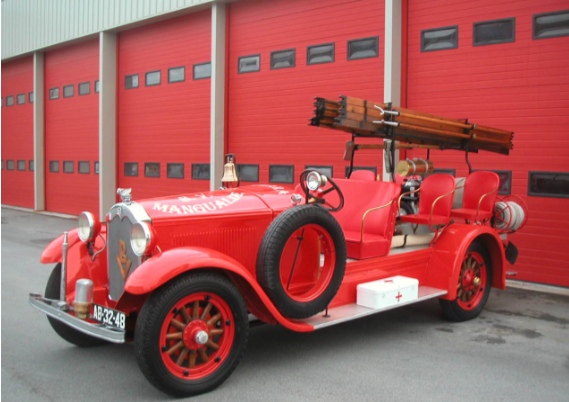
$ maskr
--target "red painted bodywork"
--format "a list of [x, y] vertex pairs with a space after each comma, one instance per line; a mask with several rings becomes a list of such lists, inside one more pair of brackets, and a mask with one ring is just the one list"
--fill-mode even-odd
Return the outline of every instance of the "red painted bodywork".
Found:
[[[74, 284], [77, 279], [90, 278], [95, 284], [95, 303], [119, 309], [128, 313], [139, 311], [150, 294], [161, 286], [188, 272], [196, 270], [215, 270], [227, 276], [240, 290], [250, 311], [263, 321], [274, 324], [278, 323], [293, 331], [308, 332], [314, 330], [311, 325], [283, 317], [258, 283], [256, 277], [256, 257], [265, 231], [279, 213], [292, 206], [291, 197], [293, 190], [278, 186], [258, 185], [225, 190], [139, 201], [151, 217], [159, 248], [128, 276], [125, 286], [125, 291], [117, 302], [108, 299], [108, 274], [106, 250], [92, 261], [86, 245], [78, 239], [77, 230], [69, 231], [68, 278], [68, 301], [72, 303], [74, 296]], [[489, 226], [454, 224], [445, 229], [434, 246], [422, 250], [359, 260], [349, 260], [343, 282], [330, 307], [335, 307], [356, 302], [356, 288], [358, 284], [400, 275], [416, 278], [421, 285], [448, 290], [447, 299], [454, 299], [463, 255], [474, 240], [483, 241], [490, 253], [494, 267], [492, 286], [503, 289], [505, 285], [503, 242]], [[61, 262], [61, 237], [51, 242], [42, 255], [42, 263]], [[99, 236], [94, 248], [99, 251], [105, 245]], [[106, 237], [106, 227], [102, 228], [101, 236]], [[361, 181], [363, 187], [367, 182]]]

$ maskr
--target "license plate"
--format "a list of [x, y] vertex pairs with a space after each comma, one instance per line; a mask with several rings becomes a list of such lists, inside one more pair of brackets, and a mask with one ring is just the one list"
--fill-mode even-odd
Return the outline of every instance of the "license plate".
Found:
[[125, 313], [100, 305], [94, 304], [92, 319], [101, 323], [105, 325], [124, 330], [125, 328], [126, 317]]

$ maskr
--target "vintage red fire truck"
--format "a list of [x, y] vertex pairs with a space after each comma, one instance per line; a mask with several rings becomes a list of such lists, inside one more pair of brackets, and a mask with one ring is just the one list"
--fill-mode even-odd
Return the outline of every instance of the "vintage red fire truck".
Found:
[[[41, 263], [55, 264], [44, 295], [30, 293], [30, 303], [48, 316], [51, 326], [63, 339], [82, 347], [108, 342], [119, 343], [134, 341], [137, 362], [147, 379], [160, 390], [176, 396], [188, 396], [206, 392], [220, 385], [235, 369], [246, 346], [251, 318], [304, 333], [437, 297], [447, 319], [461, 321], [477, 317], [487, 301], [491, 287], [504, 289], [507, 259], [513, 264], [517, 253], [505, 234], [521, 227], [525, 218], [521, 204], [503, 199], [496, 204], [499, 181], [493, 172], [474, 172], [466, 178], [459, 198], [454, 177], [444, 174], [431, 174], [421, 183], [418, 213], [398, 217], [401, 183], [376, 180], [375, 175], [358, 174], [346, 179], [334, 179], [314, 170], [303, 171], [297, 188], [263, 184], [239, 186], [231, 156], [226, 168], [231, 177], [225, 179], [229, 189], [135, 201], [130, 190], [118, 189], [121, 199], [101, 221], [87, 211], [80, 215], [77, 228], [55, 239], [41, 254]], [[452, 208], [458, 199], [461, 208]]]

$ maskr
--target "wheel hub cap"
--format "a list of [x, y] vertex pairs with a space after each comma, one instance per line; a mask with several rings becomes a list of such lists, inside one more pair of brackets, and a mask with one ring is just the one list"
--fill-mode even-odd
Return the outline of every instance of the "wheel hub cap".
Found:
[[183, 339], [184, 345], [188, 348], [192, 350], [197, 350], [209, 341], [209, 336], [207, 324], [201, 320], [196, 320], [189, 323], [184, 330], [183, 335]]

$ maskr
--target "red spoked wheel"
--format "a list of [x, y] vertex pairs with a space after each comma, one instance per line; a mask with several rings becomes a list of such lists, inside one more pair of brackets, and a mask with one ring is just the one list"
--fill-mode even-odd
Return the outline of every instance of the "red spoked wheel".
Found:
[[171, 314], [164, 320], [160, 337], [160, 343], [162, 347], [162, 358], [166, 367], [174, 375], [188, 380], [204, 378], [216, 370], [217, 366], [227, 358], [234, 340], [235, 332], [235, 325], [232, 325], [233, 315], [227, 303], [215, 294], [202, 292], [188, 296], [183, 299], [174, 306]]
[[488, 299], [490, 293], [492, 273], [492, 268], [490, 256], [485, 246], [482, 243], [474, 241], [470, 246], [464, 256], [462, 262], [457, 285], [457, 294], [455, 300], [448, 300], [440, 299], [440, 303], [444, 314], [446, 318], [452, 321], [464, 321], [472, 319], [478, 316], [484, 307]]
[[309, 224], [301, 227], [290, 237], [284, 247], [280, 263], [280, 276], [281, 284], [287, 295], [293, 300], [303, 303], [312, 301], [320, 297], [329, 285], [334, 273], [336, 262], [336, 249], [330, 233], [321, 226], [314, 224]]
[[153, 293], [145, 304], [137, 321], [135, 336], [135, 347], [137, 359], [142, 372], [155, 387], [174, 396], [190, 396], [209, 391], [220, 385], [236, 367], [243, 353], [247, 340], [249, 327], [247, 309], [238, 289], [226, 277], [212, 273], [201, 272], [196, 274], [188, 274], [174, 279]]
[[458, 285], [457, 286], [457, 303], [465, 310], [473, 310], [479, 305], [483, 298], [487, 285], [487, 276], [484, 258], [478, 251], [470, 251], [465, 256], [463, 261]]

